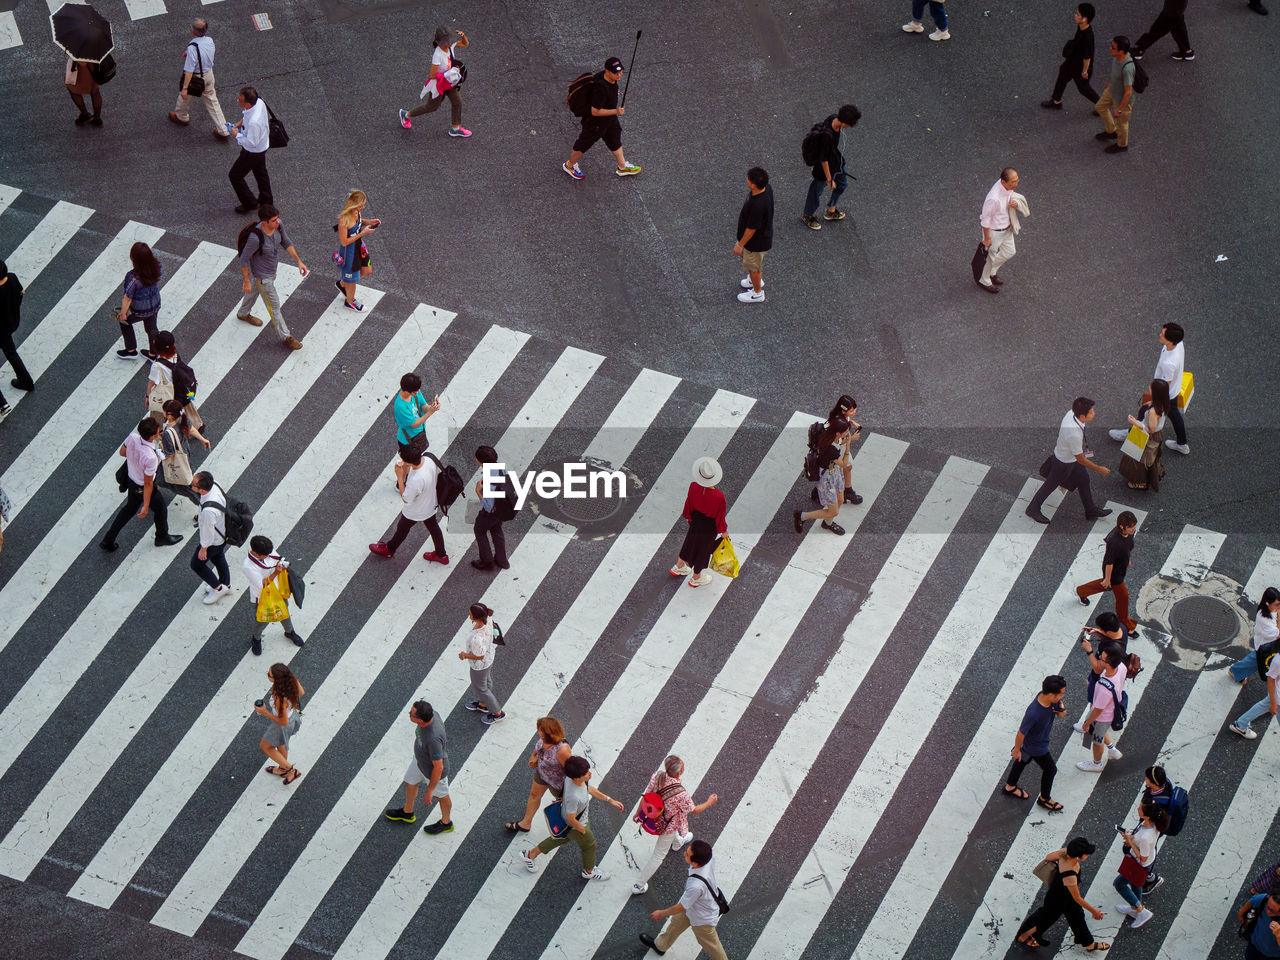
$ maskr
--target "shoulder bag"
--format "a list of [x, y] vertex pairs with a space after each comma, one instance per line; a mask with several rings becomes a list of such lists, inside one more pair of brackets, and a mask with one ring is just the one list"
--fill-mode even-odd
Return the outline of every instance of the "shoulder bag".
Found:
[[[206, 87], [206, 83], [204, 79], [204, 72], [199, 45], [193, 41], [187, 45], [196, 48], [198, 71], [193, 74], [187, 84], [187, 92], [189, 96], [198, 98], [202, 96]], [[182, 86], [182, 80], [180, 76], [180, 90]]]
[[175, 427], [168, 427], [164, 432], [169, 439], [174, 449], [173, 457], [163, 459], [163, 466], [164, 480], [168, 483], [185, 486], [189, 486], [193, 478], [193, 474], [188, 455], [182, 448], [181, 440], [178, 431]]
[[290, 139], [283, 124], [274, 114], [269, 105], [264, 102], [265, 103], [269, 117], [268, 127], [269, 131], [269, 146], [272, 148], [281, 148], [287, 146]]
[[1033, 875], [1040, 880], [1042, 884], [1050, 884], [1058, 871], [1058, 864], [1046, 858], [1041, 861], [1032, 871]]

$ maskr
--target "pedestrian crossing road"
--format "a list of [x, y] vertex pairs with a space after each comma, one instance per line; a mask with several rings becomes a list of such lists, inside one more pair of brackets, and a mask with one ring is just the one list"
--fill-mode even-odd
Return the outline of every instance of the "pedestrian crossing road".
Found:
[[[535, 719], [557, 715], [601, 788], [634, 806], [651, 772], [669, 752], [684, 758], [690, 791], [721, 798], [692, 825], [715, 846], [718, 879], [734, 905], [719, 927], [729, 957], [768, 960], [1004, 957], [1039, 888], [1029, 871], [1044, 853], [1083, 833], [1099, 844], [1081, 884], [1108, 915], [1092, 927], [1119, 958], [1238, 957], [1233, 914], [1250, 879], [1273, 860], [1279, 739], [1274, 723], [1255, 743], [1224, 735], [1226, 723], [1263, 693], [1255, 681], [1242, 693], [1223, 670], [1249, 638], [1207, 652], [1174, 635], [1157, 599], [1227, 590], [1245, 625], [1264, 587], [1280, 583], [1280, 551], [1186, 523], [1171, 544], [1139, 538], [1133, 583], [1143, 630], [1131, 644], [1148, 668], [1132, 686], [1122, 758], [1095, 776], [1074, 769], [1084, 753], [1065, 723], [1055, 732], [1061, 816], [999, 796], [1014, 730], [1044, 674], [1068, 677], [1068, 712], [1080, 709], [1087, 666], [1074, 640], [1096, 611], [1079, 605], [1073, 587], [1096, 576], [1109, 521], [1084, 522], [1076, 501], [1050, 497], [1047, 529], [1022, 512], [1040, 481], [871, 433], [856, 451], [853, 482], [865, 501], [840, 512], [847, 536], [791, 528], [790, 510], [808, 505], [800, 470], [806, 430], [829, 398], [794, 412], [575, 349], [363, 287], [364, 315], [345, 310], [322, 269], [307, 279], [282, 266], [277, 287], [305, 347], [290, 353], [270, 332], [235, 321], [239, 276], [227, 238], [193, 239], [0, 185], [0, 252], [28, 289], [18, 346], [38, 389], [5, 393], [14, 409], [0, 422], [0, 481], [13, 503], [0, 556], [0, 874], [258, 958], [585, 958], [639, 955], [648, 912], [677, 900], [684, 865], [672, 855], [641, 897], [629, 890], [651, 846], [628, 817], [598, 805], [591, 813], [607, 884], [579, 880], [576, 851], [541, 858], [531, 877], [517, 854], [546, 831], [512, 837], [501, 826], [523, 809]], [[207, 606], [189, 569], [191, 509], [180, 499], [170, 509], [183, 546], [157, 549], [140, 523], [129, 524], [111, 556], [95, 546], [118, 503], [116, 449], [142, 412], [144, 368], [115, 357], [117, 326], [107, 316], [136, 240], [156, 245], [165, 268], [161, 319], [193, 366], [214, 446], [198, 465], [255, 508], [255, 531], [269, 535], [307, 581], [300, 650], [269, 629], [263, 658], [247, 652], [250, 606], [236, 572], [234, 601]], [[412, 368], [443, 406], [427, 424], [431, 451], [475, 481], [471, 450], [490, 442], [516, 471], [588, 461], [624, 468], [639, 484], [616, 515], [576, 522], [554, 502], [537, 501], [510, 524], [511, 568], [494, 576], [471, 570], [463, 502], [445, 527], [449, 566], [368, 554], [397, 516], [390, 402], [401, 374]], [[1154, 919], [1141, 930], [1121, 929], [1110, 884], [1121, 855], [1111, 824], [1134, 821], [1144, 766], [1160, 761], [1193, 798], [1186, 828], [1161, 849]], [[682, 536], [678, 517], [694, 460], [720, 459], [741, 576], [693, 590], [666, 574]], [[448, 728], [455, 830], [436, 837], [381, 817], [399, 794], [414, 735], [405, 713], [423, 696]], [[271, 662], [287, 662], [308, 690], [291, 755], [305, 775], [289, 787], [261, 774], [260, 722], [251, 712]], [[493, 671], [508, 719], [485, 728], [464, 708], [469, 676], [456, 657], [473, 600], [492, 607], [508, 638]], [[1108, 503], [1144, 520], [1153, 500]], [[667, 955], [692, 959], [698, 947], [686, 936]]]

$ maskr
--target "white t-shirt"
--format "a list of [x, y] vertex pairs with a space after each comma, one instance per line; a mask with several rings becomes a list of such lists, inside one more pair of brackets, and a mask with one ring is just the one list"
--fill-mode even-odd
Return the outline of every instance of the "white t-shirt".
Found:
[[410, 470], [406, 478], [404, 491], [402, 513], [405, 518], [416, 522], [426, 520], [434, 516], [438, 506], [436, 487], [438, 469], [432, 460], [424, 456], [421, 466]]
[[457, 44], [449, 45], [448, 51], [438, 46], [433, 47], [432, 64], [438, 68], [437, 73], [442, 74], [452, 66], [453, 60], [452, 55]]
[[1149, 866], [1153, 860], [1156, 853], [1156, 846], [1158, 835], [1157, 829], [1152, 825], [1148, 825], [1139, 828], [1131, 834], [1132, 838], [1131, 848], [1144, 866]]
[[1175, 399], [1181, 391], [1185, 362], [1184, 344], [1180, 342], [1171, 349], [1162, 348], [1152, 379], [1163, 379], [1169, 383], [1170, 400]]
[[1253, 637], [1253, 646], [1255, 650], [1267, 643], [1273, 642], [1280, 637], [1280, 628], [1277, 624], [1277, 620], [1259, 611], [1255, 618]]
[[1077, 455], [1084, 453], [1084, 427], [1076, 418], [1073, 412], [1068, 411], [1061, 422], [1058, 438], [1054, 450], [1055, 458], [1064, 463], [1071, 463], [1075, 461]]
[[482, 656], [482, 660], [468, 660], [471, 670], [482, 670], [492, 668], [495, 656], [495, 645], [493, 641], [493, 624], [487, 623], [481, 626], [473, 628], [470, 633], [467, 640], [467, 652], [476, 656]]
[[173, 382], [169, 368], [157, 361], [151, 363], [148, 379], [151, 382], [157, 384], [172, 384]]
[[249, 583], [250, 597], [256, 604], [266, 578], [273, 573], [277, 564], [281, 562], [280, 555], [274, 553], [264, 558], [258, 558], [247, 552], [242, 564], [242, 569]]

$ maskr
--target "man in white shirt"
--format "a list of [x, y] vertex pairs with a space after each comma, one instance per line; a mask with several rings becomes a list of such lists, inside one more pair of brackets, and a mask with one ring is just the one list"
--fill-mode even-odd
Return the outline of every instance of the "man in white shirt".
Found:
[[[250, 611], [252, 626], [250, 645], [254, 656], [262, 655], [261, 636], [262, 624], [257, 619], [257, 606], [264, 583], [276, 581], [282, 571], [288, 569], [288, 562], [275, 552], [273, 542], [265, 536], [255, 535], [249, 540], [249, 551], [242, 564], [242, 569], [248, 581], [251, 601]], [[295, 631], [290, 617], [285, 617], [281, 622], [286, 636], [298, 647], [304, 647], [304, 639]]]
[[997, 276], [998, 269], [1016, 254], [1014, 235], [1011, 223], [1009, 211], [1017, 206], [1011, 195], [1019, 185], [1019, 175], [1013, 167], [1002, 169], [1000, 177], [993, 185], [984, 200], [980, 218], [983, 235], [983, 246], [987, 248], [987, 259], [977, 283], [987, 292], [997, 294], [1004, 281]]
[[191, 487], [200, 497], [200, 507], [197, 518], [199, 542], [191, 561], [191, 568], [207, 585], [202, 603], [210, 605], [231, 594], [229, 567], [225, 558], [226, 544], [225, 522], [226, 500], [224, 493], [215, 483], [211, 474], [205, 470], [193, 475]]
[[1053, 453], [1041, 468], [1041, 475], [1045, 477], [1044, 483], [1034, 496], [1024, 512], [1038, 523], [1047, 524], [1051, 521], [1040, 512], [1044, 501], [1056, 487], [1060, 486], [1069, 491], [1078, 488], [1087, 519], [1094, 520], [1111, 514], [1111, 509], [1099, 509], [1093, 500], [1087, 470], [1092, 470], [1104, 476], [1109, 475], [1110, 469], [1094, 464], [1085, 451], [1085, 424], [1093, 420], [1096, 413], [1093, 399], [1078, 396], [1061, 422], [1057, 442]]
[[[253, 87], [247, 86], [239, 90], [238, 101], [244, 112], [241, 121], [229, 127], [236, 130], [236, 141], [241, 147], [240, 153], [229, 173], [229, 178], [240, 202], [236, 209], [237, 213], [255, 212], [260, 205], [274, 203], [266, 163], [266, 154], [269, 147], [269, 132], [267, 107]], [[249, 172], [253, 173], [259, 195], [256, 199], [247, 186], [246, 176]]]
[[[449, 561], [442, 532], [435, 515], [438, 508], [436, 486], [439, 469], [433, 457], [419, 453], [416, 460], [405, 460], [409, 468], [401, 497], [404, 504], [395, 532], [389, 541], [382, 541], [368, 545], [370, 551], [376, 555], [388, 558], [394, 557], [396, 551], [414, 525], [419, 522], [425, 525], [431, 538], [433, 549], [423, 554], [425, 560], [447, 565]], [[416, 453], [411, 451], [407, 455], [411, 457]]]
[[169, 533], [167, 519], [167, 504], [155, 484], [156, 475], [161, 459], [153, 444], [160, 431], [159, 425], [148, 416], [139, 423], [136, 432], [131, 433], [119, 450], [119, 455], [126, 458], [127, 475], [122, 481], [128, 496], [99, 545], [104, 551], [113, 552], [118, 549], [116, 537], [135, 513], [139, 519], [146, 519], [149, 513], [154, 513], [155, 546], [171, 546], [181, 541], [183, 536]]
[[661, 957], [685, 930], [691, 928], [699, 945], [711, 960], [728, 960], [715, 928], [720, 918], [720, 907], [715, 895], [716, 883], [712, 866], [712, 846], [705, 841], [696, 839], [684, 849], [684, 857], [689, 866], [685, 887], [679, 902], [665, 909], [653, 910], [650, 915], [652, 921], [659, 922], [666, 917], [673, 917], [667, 928], [656, 938], [643, 932], [639, 936], [640, 941]]
[[[1178, 406], [1178, 397], [1182, 389], [1185, 366], [1184, 331], [1179, 324], [1171, 322], [1163, 325], [1159, 335], [1161, 350], [1152, 378], [1168, 382], [1170, 400], [1169, 421], [1173, 425], [1176, 439], [1165, 440], [1167, 447], [1185, 455], [1190, 453], [1182, 411]], [[1128, 435], [1128, 428], [1109, 430], [1109, 437], [1122, 443]]]
[[221, 141], [227, 141], [231, 139], [226, 120], [216, 94], [213, 69], [214, 65], [215, 47], [213, 40], [207, 36], [208, 23], [202, 18], [197, 18], [192, 22], [190, 34], [193, 39], [187, 44], [179, 93], [175, 107], [169, 114], [169, 120], [180, 125], [188, 125], [190, 121], [191, 92], [189, 88], [194, 77], [203, 81], [203, 90], [195, 94], [202, 100], [214, 127], [214, 134]]

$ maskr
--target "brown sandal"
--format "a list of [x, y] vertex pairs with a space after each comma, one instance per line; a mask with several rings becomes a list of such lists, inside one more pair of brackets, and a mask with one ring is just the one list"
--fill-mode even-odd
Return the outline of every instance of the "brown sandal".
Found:
[[301, 771], [293, 765], [288, 771], [283, 774], [283, 784], [287, 786], [291, 784], [301, 776]]
[[1109, 950], [1111, 945], [1110, 943], [1103, 941], [1097, 941], [1084, 949], [1088, 952]]

